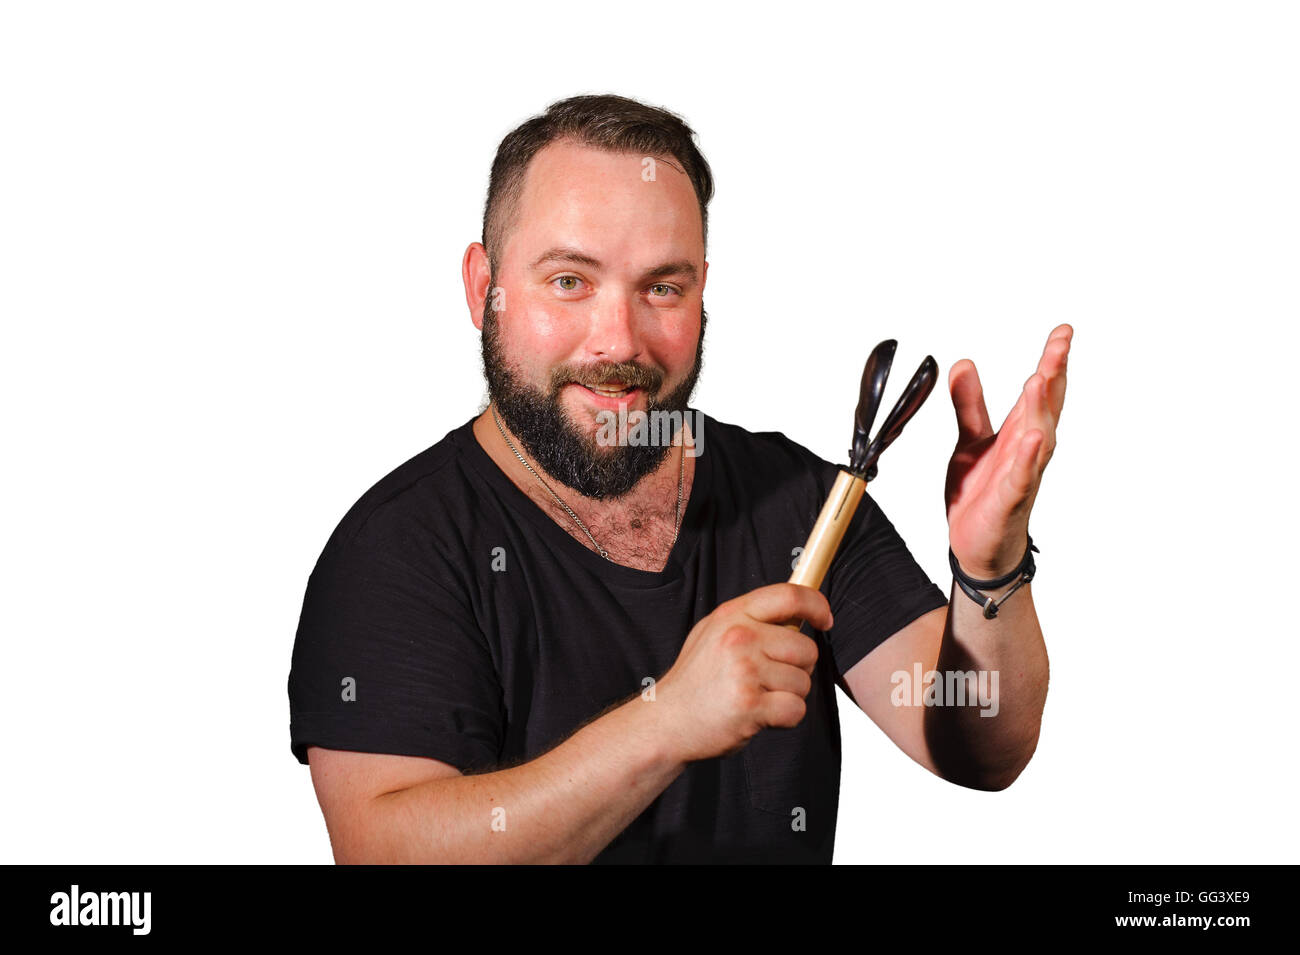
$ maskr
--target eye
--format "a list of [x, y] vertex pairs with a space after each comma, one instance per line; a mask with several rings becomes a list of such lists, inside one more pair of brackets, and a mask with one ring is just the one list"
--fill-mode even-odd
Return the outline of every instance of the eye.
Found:
[[657, 284], [650, 287], [650, 290], [653, 297], [668, 297], [672, 294], [680, 294], [680, 291], [673, 286], [665, 284]]
[[551, 281], [559, 284], [559, 288], [565, 291], [575, 291], [582, 280], [576, 276], [570, 275], [563, 275], [555, 278]]

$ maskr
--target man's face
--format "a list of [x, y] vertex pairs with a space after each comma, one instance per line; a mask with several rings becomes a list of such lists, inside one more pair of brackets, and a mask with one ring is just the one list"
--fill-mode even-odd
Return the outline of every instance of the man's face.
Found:
[[667, 445], [625, 445], [626, 428], [620, 426], [617, 445], [603, 446], [596, 438], [608, 414], [685, 410], [699, 373], [706, 320], [702, 297], [706, 270], [699, 205], [688, 177], [661, 158], [651, 168], [640, 155], [610, 153], [569, 143], [552, 143], [534, 157], [484, 310], [482, 350], [490, 397], [532, 458], [555, 479], [592, 498], [621, 497], [663, 461]]

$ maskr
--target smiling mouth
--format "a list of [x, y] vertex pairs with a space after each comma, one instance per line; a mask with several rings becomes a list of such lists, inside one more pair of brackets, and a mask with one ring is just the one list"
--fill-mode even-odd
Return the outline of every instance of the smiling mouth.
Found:
[[624, 387], [615, 382], [611, 384], [595, 385], [583, 385], [583, 387], [595, 394], [606, 398], [619, 399], [631, 396], [638, 390], [636, 387]]

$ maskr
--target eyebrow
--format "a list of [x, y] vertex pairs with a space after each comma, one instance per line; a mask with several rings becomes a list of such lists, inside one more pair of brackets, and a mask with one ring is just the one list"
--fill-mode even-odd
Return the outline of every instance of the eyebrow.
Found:
[[[549, 249], [530, 264], [529, 270], [538, 270], [544, 265], [564, 262], [596, 269], [602, 268], [601, 261], [577, 248], [561, 246]], [[688, 277], [692, 281], [697, 278], [697, 269], [688, 259], [663, 263], [648, 270], [642, 275], [642, 279], [653, 279], [676, 275]]]

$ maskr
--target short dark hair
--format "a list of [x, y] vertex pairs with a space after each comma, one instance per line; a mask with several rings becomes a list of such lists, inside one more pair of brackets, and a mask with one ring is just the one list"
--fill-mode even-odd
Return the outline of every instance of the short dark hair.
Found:
[[707, 205], [713, 196], [714, 184], [710, 167], [695, 143], [695, 132], [675, 113], [615, 94], [579, 95], [552, 103], [544, 112], [522, 123], [502, 139], [492, 165], [483, 219], [483, 242], [488, 254], [492, 275], [496, 277], [507, 235], [517, 210], [528, 165], [537, 152], [554, 141], [568, 140], [612, 152], [626, 152], [657, 157], [673, 156], [692, 183], [699, 203], [704, 242], [707, 249]]

